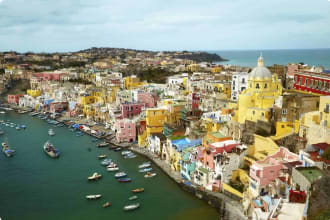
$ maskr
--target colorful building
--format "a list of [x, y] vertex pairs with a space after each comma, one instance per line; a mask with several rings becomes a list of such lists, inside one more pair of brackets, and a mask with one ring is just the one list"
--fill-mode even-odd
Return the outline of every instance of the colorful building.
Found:
[[132, 142], [136, 141], [136, 123], [128, 119], [121, 119], [123, 120], [118, 120], [116, 123], [116, 139], [118, 143], [127, 142]]
[[324, 95], [330, 95], [330, 75], [325, 73], [319, 73], [304, 71], [297, 71], [294, 75], [294, 81], [293, 88], [298, 91], [317, 94]]

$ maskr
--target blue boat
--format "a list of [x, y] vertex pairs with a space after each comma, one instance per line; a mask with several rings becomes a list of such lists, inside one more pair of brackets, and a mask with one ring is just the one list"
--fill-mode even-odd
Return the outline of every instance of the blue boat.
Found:
[[23, 129], [26, 129], [26, 125], [21, 125], [22, 130]]
[[143, 172], [149, 172], [153, 169], [151, 168], [143, 168], [145, 169], [141, 169], [138, 171], [142, 173]]
[[121, 178], [117, 180], [119, 181], [118, 182], [124, 183], [127, 182], [131, 182], [131, 178]]

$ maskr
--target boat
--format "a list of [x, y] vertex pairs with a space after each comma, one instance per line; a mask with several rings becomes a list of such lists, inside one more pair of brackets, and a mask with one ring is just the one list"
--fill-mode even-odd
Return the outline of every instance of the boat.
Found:
[[123, 148], [120, 147], [118, 147], [113, 150], [115, 151], [119, 151]]
[[17, 125], [16, 130], [21, 130], [21, 128], [22, 127], [18, 126]]
[[116, 178], [120, 178], [125, 177], [128, 175], [124, 172], [119, 172], [114, 175], [115, 177]]
[[8, 145], [8, 143], [6, 139], [5, 142], [2, 143], [3, 150], [2, 148], [2, 150], [4, 154], [8, 157], [10, 157], [14, 155], [16, 151], [11, 149]]
[[97, 180], [101, 178], [102, 176], [102, 175], [97, 173], [93, 173], [93, 175], [89, 177], [88, 176], [88, 180]]
[[0, 135], [4, 134], [4, 132], [0, 127]]
[[83, 136], [83, 134], [81, 133], [76, 134], [77, 137]]
[[122, 183], [131, 182], [131, 178], [120, 178], [122, 179], [118, 179], [118, 182]]
[[125, 155], [124, 158], [127, 159], [135, 158], [136, 156], [136, 154], [132, 153]]
[[144, 192], [144, 188], [136, 188], [138, 189], [134, 189], [131, 191], [135, 193]]
[[102, 197], [102, 195], [100, 194], [96, 194], [98, 195], [87, 195], [86, 198], [92, 200], [98, 199]]
[[97, 138], [93, 138], [92, 141], [93, 142], [97, 142], [99, 140]]
[[150, 162], [146, 162], [138, 166], [139, 170], [140, 169], [146, 168], [151, 166], [151, 163]]
[[50, 157], [55, 158], [59, 157], [60, 153], [60, 151], [53, 146], [48, 140], [44, 145], [44, 147], [43, 147], [46, 154], [48, 154]]
[[113, 168], [118, 167], [116, 166], [118, 165], [113, 162], [112, 162], [106, 167], [109, 168]]
[[147, 174], [143, 176], [146, 178], [151, 178], [157, 175], [158, 174], [154, 173], [147, 172]]
[[111, 203], [109, 202], [105, 202], [107, 203], [103, 204], [103, 208], [105, 208], [111, 206]]
[[112, 161], [111, 159], [104, 159], [101, 163], [101, 165], [106, 166], [110, 165]]
[[140, 204], [138, 203], [133, 204], [127, 205], [123, 207], [123, 210], [128, 211], [134, 210], [140, 207]]
[[109, 143], [105, 142], [101, 142], [103, 143], [100, 143], [96, 146], [99, 147], [105, 147], [109, 145]]
[[51, 136], [54, 136], [55, 135], [55, 131], [51, 128], [48, 130], [48, 134]]
[[7, 112], [4, 111], [0, 111], [0, 114], [5, 114]]
[[107, 155], [99, 155], [98, 157], [99, 159], [103, 159], [107, 157]]
[[132, 151], [126, 150], [120, 153], [124, 156], [133, 152], [130, 152]]
[[26, 125], [22, 125], [20, 126], [22, 129], [26, 129]]
[[138, 199], [138, 196], [132, 196], [127, 199], [131, 200], [135, 200]]
[[109, 172], [114, 171], [118, 171], [120, 169], [117, 167], [111, 167], [106, 169], [108, 170], [106, 171], [111, 171]]
[[145, 169], [140, 169], [139, 172], [148, 172], [152, 170], [152, 168], [143, 168]]

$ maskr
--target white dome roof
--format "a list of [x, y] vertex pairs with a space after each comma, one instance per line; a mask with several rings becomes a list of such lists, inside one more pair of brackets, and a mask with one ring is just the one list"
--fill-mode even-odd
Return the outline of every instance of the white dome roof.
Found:
[[255, 67], [251, 72], [249, 76], [250, 79], [270, 79], [272, 74], [271, 73], [268, 68], [267, 68], [263, 66], [257, 66], [259, 67]]

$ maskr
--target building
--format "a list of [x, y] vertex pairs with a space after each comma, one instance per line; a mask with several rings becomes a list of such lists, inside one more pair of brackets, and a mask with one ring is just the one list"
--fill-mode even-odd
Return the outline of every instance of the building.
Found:
[[118, 143], [127, 142], [132, 142], [136, 141], [136, 123], [128, 119], [121, 119], [123, 120], [118, 120], [116, 123], [116, 139]]
[[121, 104], [120, 110], [121, 109], [122, 118], [132, 118], [137, 115], [139, 115], [142, 111], [143, 108], [145, 108], [145, 104], [143, 103], [124, 103], [126, 104]]
[[261, 55], [258, 60], [258, 66], [253, 69], [249, 75], [248, 85], [249, 84], [248, 89], [243, 92], [239, 97], [238, 104], [238, 122], [243, 124], [247, 120], [255, 122], [260, 121], [269, 122], [271, 118], [271, 108], [275, 102], [275, 101], [282, 93], [282, 88], [281, 81], [278, 79], [276, 74], [272, 75], [270, 71], [264, 66], [264, 60]]
[[325, 73], [320, 73], [305, 71], [299, 71], [294, 74], [294, 81], [293, 88], [296, 90], [304, 92], [317, 94], [324, 95], [330, 95], [330, 75]]
[[20, 97], [24, 96], [24, 94], [19, 94], [15, 95], [8, 95], [7, 100], [9, 104], [14, 104], [18, 105], [19, 103]]
[[241, 72], [239, 73], [234, 73], [232, 76], [231, 96], [231, 100], [234, 101], [238, 101], [238, 98], [239, 94], [248, 88], [248, 82], [249, 74], [246, 72]]

